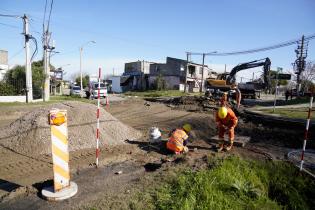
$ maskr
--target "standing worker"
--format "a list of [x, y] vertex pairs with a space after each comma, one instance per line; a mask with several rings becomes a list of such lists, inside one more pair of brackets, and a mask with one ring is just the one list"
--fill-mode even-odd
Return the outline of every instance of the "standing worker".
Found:
[[184, 153], [188, 152], [188, 147], [186, 147], [186, 146], [188, 142], [189, 133], [192, 129], [191, 125], [189, 124], [184, 124], [182, 128], [180, 128], [176, 129], [171, 132], [170, 137], [167, 143], [167, 149], [175, 153], [176, 154]]
[[219, 133], [219, 145], [218, 152], [222, 151], [224, 148], [224, 135], [226, 131], [228, 131], [229, 139], [229, 144], [226, 148], [227, 151], [230, 151], [232, 149], [234, 140], [234, 128], [236, 127], [238, 120], [238, 119], [235, 114], [230, 108], [223, 106], [221, 106], [218, 110], [216, 117], [216, 121], [218, 125]]
[[235, 101], [237, 109], [239, 109], [241, 101], [241, 92], [237, 86], [238, 85], [234, 83], [231, 87], [234, 91], [235, 89]]

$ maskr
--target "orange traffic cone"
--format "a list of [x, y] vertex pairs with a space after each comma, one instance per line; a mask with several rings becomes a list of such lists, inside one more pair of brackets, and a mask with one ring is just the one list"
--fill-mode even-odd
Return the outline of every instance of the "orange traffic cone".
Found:
[[106, 98], [106, 104], [104, 105], [109, 106], [109, 100], [107, 95]]

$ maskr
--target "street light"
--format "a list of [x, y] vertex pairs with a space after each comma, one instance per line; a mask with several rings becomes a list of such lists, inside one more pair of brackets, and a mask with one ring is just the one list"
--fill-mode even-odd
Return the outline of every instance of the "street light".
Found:
[[95, 45], [96, 42], [92, 40], [93, 41], [89, 41], [84, 44], [80, 47], [80, 84], [81, 94], [83, 90], [82, 77], [83, 77], [82, 72], [82, 55], [83, 47], [91, 43], [94, 43]]

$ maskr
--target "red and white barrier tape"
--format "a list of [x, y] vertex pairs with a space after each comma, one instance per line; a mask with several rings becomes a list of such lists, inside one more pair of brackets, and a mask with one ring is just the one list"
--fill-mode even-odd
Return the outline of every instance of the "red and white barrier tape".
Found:
[[101, 68], [99, 68], [98, 85], [98, 94], [97, 111], [97, 121], [96, 138], [96, 167], [98, 167], [99, 163], [99, 152], [100, 154], [99, 147], [99, 141], [100, 133], [99, 129], [100, 125], [99, 121], [100, 113], [100, 88], [101, 72]]
[[304, 156], [305, 151], [306, 147], [306, 145], [308, 137], [308, 133], [310, 122], [311, 114], [312, 110], [313, 96], [313, 94], [310, 99], [310, 102], [308, 111], [308, 115], [306, 123], [306, 128], [304, 134], [304, 139], [302, 152], [301, 157], [300, 171], [302, 171], [303, 170]]

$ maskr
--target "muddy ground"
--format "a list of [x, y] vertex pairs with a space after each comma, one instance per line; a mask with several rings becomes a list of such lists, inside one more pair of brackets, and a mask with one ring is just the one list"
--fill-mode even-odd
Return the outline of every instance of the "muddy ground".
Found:
[[[136, 140], [126, 140], [126, 144], [101, 148], [100, 169], [94, 169], [95, 149], [87, 149], [71, 152], [70, 157], [70, 165], [73, 179], [79, 186], [79, 192], [70, 200], [59, 202], [46, 202], [37, 195], [40, 190], [52, 176], [52, 164], [50, 155], [43, 155], [35, 158], [28, 154], [18, 153], [5, 147], [0, 147], [0, 194], [1, 200], [0, 209], [74, 209], [92, 207], [104, 209], [124, 209], [129, 208], [130, 199], [138, 192], [148, 185], [159, 180], [165, 171], [175, 167], [185, 167], [198, 168], [203, 167], [205, 157], [210, 155], [217, 156], [226, 156], [226, 153], [217, 154], [214, 148], [216, 143], [211, 142], [210, 138], [216, 135], [216, 128], [213, 111], [204, 111], [179, 109], [162, 103], [150, 102], [139, 99], [130, 99], [114, 102], [108, 107], [103, 107], [120, 121], [142, 132], [144, 137]], [[262, 159], [285, 160], [287, 152], [295, 148], [299, 148], [302, 144], [300, 132], [292, 130], [279, 129], [271, 126], [266, 127], [259, 123], [246, 122], [246, 120], [240, 119], [239, 124], [236, 130], [237, 134], [250, 137], [250, 143], [243, 148], [235, 147], [230, 153], [253, 159]], [[149, 127], [155, 126], [160, 128], [165, 139], [169, 131], [181, 125], [186, 122], [192, 123], [194, 130], [192, 141], [189, 145], [191, 152], [187, 155], [176, 157], [167, 153], [164, 149], [158, 150], [148, 147], [147, 140]], [[39, 108], [35, 106], [0, 107], [0, 126], [4, 126], [12, 122], [24, 113]], [[123, 171], [121, 175], [114, 174], [119, 171]], [[104, 144], [106, 145], [106, 138]]]

